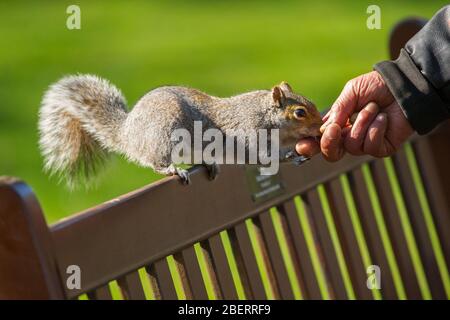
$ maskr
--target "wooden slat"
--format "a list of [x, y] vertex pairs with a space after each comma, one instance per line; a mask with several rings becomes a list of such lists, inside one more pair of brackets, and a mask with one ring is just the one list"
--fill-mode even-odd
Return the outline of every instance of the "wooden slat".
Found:
[[392, 243], [394, 251], [406, 291], [407, 297], [411, 299], [421, 299], [422, 297], [418, 283], [418, 281], [410, 255], [397, 208], [393, 193], [384, 164], [383, 160], [378, 160], [370, 163], [370, 167], [382, 210], [384, 218]]
[[230, 300], [234, 300], [238, 299], [238, 295], [234, 283], [232, 274], [226, 254], [225, 250], [220, 234], [217, 234], [208, 239], [213, 261], [220, 286], [224, 299]]
[[261, 224], [262, 231], [264, 236], [270, 258], [271, 263], [273, 267], [276, 279], [276, 283], [280, 292], [282, 299], [294, 299], [294, 295], [285, 264], [283, 258], [280, 245], [278, 241], [273, 223], [269, 212], [266, 211], [259, 215], [259, 219]]
[[122, 292], [122, 294], [125, 300], [144, 300], [146, 299], [140, 279], [138, 271], [135, 271], [117, 279], [117, 282]]
[[210, 246], [208, 241], [203, 241], [199, 243], [200, 247], [201, 252], [202, 251], [206, 266], [207, 271], [209, 275], [210, 280], [215, 299], [223, 299], [223, 295], [220, 288], [218, 281], [217, 275], [216, 268], [212, 259], [212, 254]]
[[105, 285], [100, 287], [87, 293], [88, 298], [91, 300], [112, 300], [112, 297], [108, 284]]
[[446, 262], [447, 268], [450, 268], [450, 195], [450, 172], [449, 168], [450, 158], [450, 152], [448, 145], [450, 134], [450, 125], [448, 121], [443, 125], [433, 134], [417, 141], [412, 144], [419, 169], [421, 177], [435, 224]]
[[194, 299], [200, 299], [204, 300], [208, 299], [208, 296], [201, 272], [199, 264], [194, 247], [191, 246], [182, 251], [182, 254], [187, 275]]
[[318, 300], [322, 298], [319, 286], [307, 245], [295, 205], [294, 200], [289, 200], [278, 207], [280, 214], [286, 217], [291, 235], [292, 235], [293, 242], [300, 268], [300, 273], [303, 277], [303, 281], [305, 285], [305, 289], [303, 294], [306, 298]]
[[410, 218], [410, 222], [412, 226], [421, 258], [433, 298], [440, 299], [445, 299], [446, 296], [436, 259], [426, 225], [422, 209], [418, 197], [415, 186], [404, 149], [399, 149], [393, 158], [393, 159], [405, 204]]
[[181, 281], [181, 285], [183, 289], [185, 296], [187, 300], [191, 300], [194, 299], [191, 287], [188, 278], [182, 253], [178, 252], [173, 254], [173, 257], [176, 269]]
[[177, 300], [178, 298], [172, 277], [170, 271], [168, 263], [166, 257], [154, 263], [153, 268], [154, 266], [154, 271], [150, 269], [151, 272], [155, 274], [157, 279], [158, 285], [162, 299], [169, 300]]
[[366, 300], [374, 298], [371, 292], [367, 287], [366, 281], [367, 281], [366, 267], [362, 257], [348, 208], [344, 196], [344, 192], [338, 177], [337, 178], [325, 184], [327, 192], [328, 199], [334, 219], [339, 238], [348, 267], [353, 286], [354, 287], [357, 299], [364, 299]]
[[261, 275], [259, 271], [255, 255], [252, 246], [250, 238], [245, 222], [242, 222], [234, 228], [236, 235], [237, 240], [241, 251], [243, 260], [247, 273], [252, 291], [253, 298], [258, 300], [267, 299], [263, 284]]
[[254, 297], [251, 286], [249, 277], [244, 260], [242, 251], [234, 228], [232, 228], [227, 230], [227, 232], [232, 249], [239, 275], [241, 280], [245, 295], [246, 299], [249, 300], [254, 299]]
[[153, 298], [156, 300], [161, 300], [162, 297], [161, 294], [159, 287], [155, 269], [153, 265], [145, 267], [146, 274], [149, 282], [150, 288], [151, 292], [152, 290]]
[[328, 229], [319, 195], [316, 189], [313, 189], [303, 196], [305, 206], [305, 210], [307, 210], [309, 215], [314, 219], [317, 227], [317, 231], [321, 247], [322, 247], [325, 260], [325, 267], [335, 294], [335, 299], [348, 299], [340, 269], [330, 234]]
[[280, 299], [280, 295], [272, 265], [269, 256], [267, 248], [267, 244], [264, 238], [260, 222], [261, 221], [257, 218], [252, 219], [254, 239], [258, 247], [261, 254], [262, 259], [262, 263], [264, 267], [270, 288], [269, 290], [272, 292], [272, 298], [276, 299]]
[[377, 224], [374, 211], [372, 207], [368, 191], [361, 168], [357, 168], [348, 174], [348, 178], [357, 209], [360, 216], [361, 223], [369, 250], [373, 264], [380, 266], [381, 277], [382, 281], [381, 292], [384, 299], [398, 299], [391, 271], [385, 250], [384, 251], [383, 243]]

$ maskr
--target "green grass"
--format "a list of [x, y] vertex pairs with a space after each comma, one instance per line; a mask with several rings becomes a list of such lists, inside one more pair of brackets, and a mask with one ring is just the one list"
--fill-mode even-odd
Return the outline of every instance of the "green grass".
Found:
[[97, 74], [109, 79], [124, 91], [131, 107], [148, 89], [166, 84], [180, 84], [198, 88], [215, 95], [224, 96], [259, 88], [268, 88], [283, 80], [290, 82], [294, 89], [311, 98], [322, 110], [331, 104], [346, 81], [359, 74], [369, 71], [374, 63], [387, 58], [387, 35], [392, 25], [405, 15], [420, 15], [429, 17], [447, 1], [378, 1], [382, 15], [382, 29], [370, 31], [365, 26], [369, 1], [281, 1], [173, 1], [169, 2], [155, 1], [102, 2], [81, 0], [76, 3], [81, 7], [82, 29], [71, 31], [65, 28], [66, 8], [73, 1], [27, 1], [1, 2], [0, 7], [0, 35], [3, 44], [0, 53], [0, 175], [18, 176], [30, 184], [36, 193], [50, 222], [110, 199], [159, 179], [151, 170], [134, 166], [117, 156], [101, 174], [96, 189], [71, 192], [42, 172], [42, 162], [37, 145], [37, 113], [42, 95], [47, 86], [65, 74], [80, 72]]

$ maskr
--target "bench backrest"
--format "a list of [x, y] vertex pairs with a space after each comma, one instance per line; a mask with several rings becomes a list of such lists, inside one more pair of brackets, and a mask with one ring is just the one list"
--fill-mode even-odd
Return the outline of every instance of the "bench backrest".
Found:
[[[37, 201], [27, 184], [14, 179], [0, 180], [0, 298], [41, 298], [74, 299], [85, 293], [89, 299], [111, 299], [118, 289], [124, 299], [160, 298], [167, 299], [189, 298], [263, 299], [272, 298], [347, 299], [450, 298], [450, 232], [450, 150], [448, 146], [450, 127], [447, 122], [427, 136], [415, 137], [390, 159], [346, 156], [342, 161], [331, 164], [318, 157], [300, 167], [282, 166], [279, 175], [268, 179], [258, 175], [254, 167], [240, 166], [221, 166], [221, 173], [216, 181], [209, 181], [204, 167], [193, 167], [191, 186], [184, 186], [174, 177], [165, 179], [76, 215], [48, 227]], [[391, 49], [396, 45], [393, 55], [421, 24], [415, 21], [397, 27], [391, 38]], [[66, 285], [71, 273], [68, 266], [77, 265], [81, 271], [81, 289], [70, 289]], [[371, 285], [376, 287], [379, 274], [382, 289], [368, 289]]]

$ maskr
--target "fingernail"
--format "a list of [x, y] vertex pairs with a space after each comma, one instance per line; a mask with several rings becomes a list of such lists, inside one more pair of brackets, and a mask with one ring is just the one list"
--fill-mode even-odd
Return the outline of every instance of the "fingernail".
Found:
[[335, 125], [328, 127], [326, 130], [326, 135], [329, 139], [333, 139], [334, 140], [338, 139], [340, 135], [340, 131], [337, 125]]
[[379, 109], [376, 103], [369, 103], [366, 108], [366, 110], [370, 112], [371, 113], [377, 113]]
[[322, 124], [319, 130], [319, 131], [323, 134], [328, 125], [331, 123], [330, 120], [330, 118]]

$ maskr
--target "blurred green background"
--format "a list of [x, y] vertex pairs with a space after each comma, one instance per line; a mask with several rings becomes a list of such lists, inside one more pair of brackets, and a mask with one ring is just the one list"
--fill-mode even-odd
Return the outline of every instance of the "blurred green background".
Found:
[[[312, 99], [322, 109], [332, 104], [345, 82], [351, 78], [371, 70], [373, 64], [387, 58], [387, 37], [392, 26], [401, 18], [412, 15], [430, 18], [446, 1], [203, 1], [190, 1], [32, 1], [1, 1], [0, 6], [0, 38], [2, 42], [0, 53], [0, 175], [19, 176], [33, 187], [50, 222], [110, 199], [161, 178], [149, 169], [140, 168], [117, 157], [103, 170], [96, 189], [70, 191], [42, 172], [42, 163], [37, 144], [37, 114], [41, 98], [47, 86], [64, 75], [74, 73], [93, 73], [109, 79], [124, 91], [130, 107], [147, 91], [160, 85], [175, 84], [191, 86], [215, 95], [225, 96], [255, 89], [268, 88], [283, 80], [288, 81], [294, 89]], [[67, 30], [66, 25], [66, 9], [71, 3], [81, 6], [81, 30]], [[367, 7], [375, 3], [381, 7], [382, 30], [370, 30], [366, 29]]]

